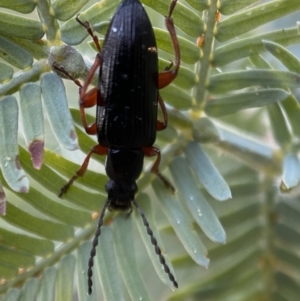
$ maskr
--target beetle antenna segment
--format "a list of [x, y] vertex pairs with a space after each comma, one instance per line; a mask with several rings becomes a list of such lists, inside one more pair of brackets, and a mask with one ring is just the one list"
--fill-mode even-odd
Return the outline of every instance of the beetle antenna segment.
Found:
[[159, 256], [160, 263], [161, 263], [163, 267], [165, 272], [169, 277], [170, 281], [173, 283], [174, 287], [178, 288], [178, 284], [175, 279], [168, 266], [165, 261], [164, 256], [163, 256], [160, 248], [157, 243], [157, 241], [153, 234], [153, 232], [151, 229], [144, 213], [138, 204], [135, 200], [132, 200], [132, 202], [135, 206], [143, 220], [144, 226], [146, 227], [148, 235], [149, 235], [151, 239], [151, 243], [152, 243], [155, 249], [156, 254]]
[[101, 233], [101, 228], [103, 224], [103, 220], [104, 218], [105, 212], [110, 202], [107, 198], [100, 215], [96, 230], [94, 238], [92, 244], [93, 245], [91, 250], [90, 253], [90, 258], [88, 264], [88, 269], [87, 273], [88, 277], [88, 294], [91, 295], [92, 291], [92, 284], [93, 286], [92, 277], [93, 273], [92, 269], [94, 264], [94, 258], [96, 254], [96, 248], [98, 244], [98, 239]]

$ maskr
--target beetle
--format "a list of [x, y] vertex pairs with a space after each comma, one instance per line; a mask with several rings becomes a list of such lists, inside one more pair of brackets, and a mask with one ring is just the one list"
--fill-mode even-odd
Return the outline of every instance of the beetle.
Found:
[[[165, 18], [165, 23], [170, 35], [175, 53], [175, 67], [172, 63], [161, 72], [158, 72], [158, 59], [156, 42], [152, 26], [147, 14], [139, 0], [123, 0], [117, 9], [109, 25], [102, 50], [98, 39], [88, 22], [82, 22], [77, 15], [76, 20], [84, 27], [92, 38], [98, 51], [93, 65], [83, 85], [62, 67], [54, 64], [55, 69], [63, 73], [77, 84], [80, 88], [80, 112], [83, 125], [87, 133], [97, 135], [98, 143], [90, 150], [81, 167], [61, 190], [59, 196], [62, 196], [79, 176], [83, 176], [87, 169], [91, 154], [106, 155], [105, 169], [109, 179], [105, 186], [108, 196], [100, 215], [90, 255], [88, 266], [88, 293], [92, 293], [92, 269], [102, 225], [106, 209], [132, 212], [132, 204], [137, 208], [165, 271], [175, 287], [179, 286], [167, 265], [147, 220], [142, 210], [135, 200], [135, 195], [138, 189], [136, 182], [142, 172], [144, 156], [157, 156], [156, 160], [151, 169], [170, 189], [175, 190], [170, 182], [158, 170], [161, 157], [159, 149], [153, 146], [156, 139], [156, 132], [166, 128], [168, 121], [166, 108], [158, 90], [169, 84], [176, 78], [180, 64], [180, 49], [171, 15], [178, 0], [171, 0], [168, 14]], [[96, 105], [96, 122], [90, 125], [86, 122], [85, 109]], [[88, 91], [89, 86], [95, 73], [99, 68], [99, 77], [98, 86]], [[158, 104], [163, 114], [163, 121], [157, 120]]]

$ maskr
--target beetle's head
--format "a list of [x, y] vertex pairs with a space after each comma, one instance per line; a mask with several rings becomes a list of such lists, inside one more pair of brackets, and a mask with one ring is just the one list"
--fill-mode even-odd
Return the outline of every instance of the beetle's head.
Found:
[[131, 209], [131, 202], [134, 198], [136, 192], [137, 192], [138, 188], [135, 182], [134, 182], [130, 184], [118, 184], [113, 181], [114, 180], [110, 180], [106, 183], [105, 187], [106, 191], [108, 194], [109, 205], [108, 209], [114, 211], [112, 210], [116, 210], [125, 211]]

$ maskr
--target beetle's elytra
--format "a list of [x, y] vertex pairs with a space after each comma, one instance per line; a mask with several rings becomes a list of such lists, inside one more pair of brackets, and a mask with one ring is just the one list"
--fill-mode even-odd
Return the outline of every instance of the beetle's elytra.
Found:
[[[97, 37], [93, 32], [88, 22], [83, 22], [76, 18], [79, 23], [84, 26], [92, 37], [98, 50], [95, 61], [83, 85], [71, 76], [61, 67], [54, 65], [56, 69], [64, 73], [80, 87], [80, 109], [83, 125], [87, 133], [97, 135], [98, 144], [91, 149], [81, 167], [66, 185], [62, 188], [59, 196], [66, 192], [78, 176], [82, 176], [86, 171], [91, 154], [106, 155], [106, 172], [109, 179], [105, 187], [108, 197], [101, 212], [91, 251], [88, 269], [88, 283], [89, 295], [92, 291], [92, 272], [93, 262], [106, 208], [110, 210], [123, 210], [130, 211], [133, 205], [137, 208], [165, 271], [175, 287], [179, 287], [167, 265], [143, 212], [134, 199], [138, 188], [136, 182], [142, 172], [144, 156], [158, 156], [151, 170], [169, 187], [174, 189], [168, 181], [158, 170], [161, 155], [159, 149], [153, 146], [156, 138], [156, 131], [162, 130], [167, 127], [167, 112], [162, 99], [159, 94], [159, 90], [172, 82], [177, 75], [180, 64], [180, 50], [173, 22], [171, 16], [176, 4], [177, 0], [172, 0], [169, 8], [169, 12], [165, 19], [166, 26], [170, 34], [175, 52], [175, 68], [172, 63], [162, 72], [158, 73], [158, 59], [156, 42], [151, 23], [142, 5], [139, 0], [123, 0], [112, 19], [107, 32], [102, 51]], [[97, 105], [96, 116], [96, 122], [90, 125], [86, 123], [85, 108]], [[97, 87], [89, 91], [88, 87], [97, 69], [99, 69], [99, 81]], [[157, 120], [158, 104], [163, 113], [164, 121]]]

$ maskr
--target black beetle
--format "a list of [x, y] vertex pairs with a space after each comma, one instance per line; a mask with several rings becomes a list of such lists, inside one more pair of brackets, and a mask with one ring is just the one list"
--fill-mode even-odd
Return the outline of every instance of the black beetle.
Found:
[[[106, 208], [113, 210], [132, 211], [132, 202], [142, 217], [145, 226], [165, 271], [175, 287], [179, 287], [167, 265], [151, 229], [143, 212], [136, 202], [134, 198], [138, 188], [136, 182], [142, 172], [144, 156], [158, 156], [151, 170], [169, 187], [174, 190], [171, 184], [158, 170], [161, 155], [159, 150], [153, 146], [156, 139], [156, 131], [165, 129], [167, 125], [167, 112], [158, 90], [170, 84], [177, 75], [180, 64], [180, 49], [171, 16], [176, 4], [177, 0], [172, 0], [169, 10], [169, 14], [165, 18], [166, 26], [170, 34], [175, 52], [175, 68], [171, 69], [172, 63], [162, 72], [158, 73], [158, 59], [156, 42], [151, 23], [142, 5], [139, 0], [123, 0], [110, 23], [105, 39], [102, 51], [97, 37], [93, 32], [88, 22], [83, 22], [76, 18], [79, 23], [84, 26], [92, 37], [98, 51], [95, 61], [83, 85], [69, 74], [63, 68], [54, 63], [54, 68], [73, 80], [80, 88], [80, 109], [82, 121], [87, 134], [97, 134], [99, 144], [92, 148], [81, 167], [65, 186], [61, 190], [60, 197], [65, 193], [78, 176], [82, 176], [86, 171], [91, 154], [106, 155], [106, 172], [109, 179], [105, 187], [108, 197], [101, 212], [91, 251], [88, 267], [88, 285], [89, 295], [92, 291], [92, 272], [93, 262]], [[86, 123], [85, 108], [97, 105], [96, 122], [90, 126]], [[88, 88], [93, 76], [99, 67], [99, 86], [87, 92]], [[157, 121], [157, 111], [158, 103], [163, 113], [164, 121]]]

